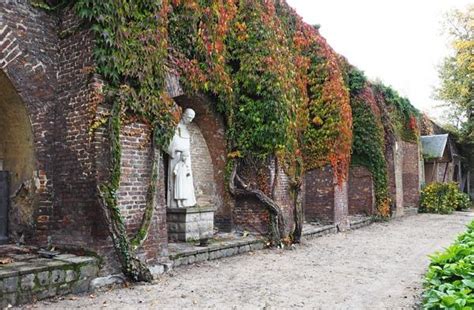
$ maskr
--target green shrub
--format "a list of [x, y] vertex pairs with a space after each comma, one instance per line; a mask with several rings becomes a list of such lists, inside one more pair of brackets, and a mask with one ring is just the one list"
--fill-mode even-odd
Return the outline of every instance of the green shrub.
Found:
[[422, 212], [432, 213], [449, 214], [456, 210], [464, 210], [469, 208], [471, 204], [469, 196], [459, 190], [458, 184], [454, 182], [450, 182], [448, 183], [434, 183], [430, 184], [423, 189], [421, 193], [420, 210]]
[[431, 261], [424, 283], [425, 288], [423, 304], [424, 309], [474, 309], [474, 221], [468, 225], [468, 230], [463, 234], [458, 237], [454, 244], [449, 247], [443, 252], [438, 252], [431, 256]]

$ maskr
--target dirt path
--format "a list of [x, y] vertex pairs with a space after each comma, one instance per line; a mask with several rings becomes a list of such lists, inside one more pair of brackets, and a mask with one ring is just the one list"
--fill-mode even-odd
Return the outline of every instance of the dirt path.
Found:
[[384, 223], [377, 223], [359, 230], [322, 237], [308, 241], [292, 250], [266, 250], [188, 267], [178, 268], [152, 285], [143, 285], [101, 293], [94, 297], [85, 296], [77, 298], [67, 297], [63, 300], [37, 303], [34, 307], [53, 309], [87, 308], [92, 309], [152, 309], [175, 308], [251, 309], [304, 308], [333, 309], [409, 309], [415, 307], [419, 299], [422, 278], [428, 263], [427, 255], [450, 244], [455, 237], [474, 216], [471, 212], [449, 216], [429, 215], [419, 215]]

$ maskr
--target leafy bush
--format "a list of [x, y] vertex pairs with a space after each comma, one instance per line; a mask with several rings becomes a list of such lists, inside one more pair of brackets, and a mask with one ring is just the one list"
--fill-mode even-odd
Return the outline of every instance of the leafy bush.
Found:
[[469, 208], [471, 204], [469, 196], [459, 190], [457, 183], [453, 182], [447, 183], [434, 183], [430, 184], [423, 189], [421, 193], [421, 206], [420, 211], [422, 212], [446, 214], [450, 214], [455, 210], [464, 210]]
[[463, 234], [458, 237], [454, 244], [449, 247], [442, 253], [436, 253], [430, 257], [431, 261], [428, 272], [425, 278], [425, 288], [423, 304], [424, 309], [474, 309], [474, 221], [468, 225], [468, 230]]

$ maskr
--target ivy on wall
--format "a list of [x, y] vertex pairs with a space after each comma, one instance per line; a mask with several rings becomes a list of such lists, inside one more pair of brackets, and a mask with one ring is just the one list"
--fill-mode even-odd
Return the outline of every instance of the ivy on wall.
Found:
[[388, 191], [388, 175], [387, 166], [385, 158], [385, 143], [384, 130], [381, 119], [381, 113], [378, 107], [373, 93], [370, 84], [362, 71], [349, 64], [345, 58], [340, 57], [340, 61], [341, 65], [344, 69], [344, 76], [346, 84], [349, 88], [350, 98], [353, 120], [353, 133], [352, 148], [351, 165], [365, 167], [371, 172], [374, 184], [375, 200], [378, 215], [382, 217], [388, 217], [390, 214], [390, 203]]
[[419, 111], [413, 107], [408, 99], [401, 96], [392, 88], [381, 83], [376, 83], [374, 86], [374, 90], [382, 95], [384, 101], [389, 111], [390, 116], [390, 120], [395, 130], [395, 132], [402, 140], [414, 143], [418, 142], [420, 133], [418, 124], [420, 115]]
[[[96, 36], [94, 55], [98, 73], [105, 78], [105, 98], [114, 104], [120, 104], [120, 115], [134, 114], [152, 127], [154, 145], [164, 148], [172, 135], [178, 118], [173, 101], [167, 96], [165, 82], [168, 74], [176, 70], [186, 94], [203, 93], [213, 99], [215, 111], [223, 116], [226, 121], [229, 159], [234, 169], [238, 160], [250, 158], [263, 162], [276, 156], [290, 177], [297, 221], [296, 235], [301, 233], [302, 212], [299, 194], [302, 176], [305, 170], [316, 169], [329, 164], [333, 167], [335, 178], [340, 185], [347, 177], [352, 145], [354, 149], [354, 162], [368, 166], [374, 174], [378, 205], [386, 200], [386, 169], [383, 164], [383, 136], [376, 116], [367, 110], [366, 83], [359, 71], [348, 71], [349, 81], [347, 85], [344, 80], [346, 74], [338, 56], [321, 36], [317, 28], [307, 24], [282, 0], [77, 0], [75, 4], [79, 16], [89, 21]], [[409, 103], [387, 87], [378, 86], [391, 108], [391, 113], [403, 138], [410, 139], [415, 130], [414, 113]], [[115, 212], [118, 183], [112, 180], [99, 188], [106, 207]], [[136, 237], [126, 246], [116, 246], [117, 250], [128, 256], [143, 238]], [[146, 211], [142, 227], [138, 235], [146, 237], [152, 213]], [[280, 208], [261, 191], [256, 191], [271, 208], [277, 216]], [[112, 143], [113, 164], [120, 163], [120, 143]], [[122, 221], [120, 212], [116, 212], [112, 220]], [[118, 121], [110, 115], [111, 129]], [[147, 202], [147, 210], [151, 210], [153, 204]], [[353, 112], [355, 128], [353, 136]]]

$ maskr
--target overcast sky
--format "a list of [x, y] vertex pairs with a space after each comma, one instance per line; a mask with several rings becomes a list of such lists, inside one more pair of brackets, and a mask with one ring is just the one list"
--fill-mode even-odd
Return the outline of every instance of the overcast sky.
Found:
[[392, 86], [401, 94], [409, 98], [413, 105], [437, 119], [442, 114], [440, 110], [434, 108], [441, 103], [432, 99], [432, 88], [438, 84], [437, 71], [437, 66], [448, 53], [448, 39], [442, 33], [441, 23], [446, 12], [454, 8], [464, 9], [469, 3], [474, 3], [474, 0], [333, 0], [329, 1], [311, 0], [286, 0], [309, 24], [320, 24], [322, 34], [337, 52], [347, 57], [350, 62], [365, 72], [369, 79], [381, 79], [384, 83]]

